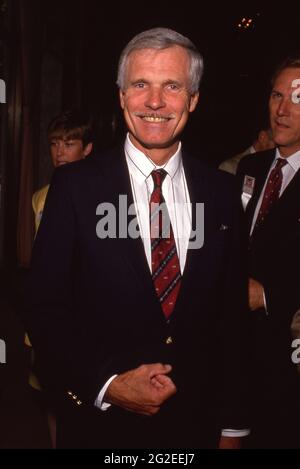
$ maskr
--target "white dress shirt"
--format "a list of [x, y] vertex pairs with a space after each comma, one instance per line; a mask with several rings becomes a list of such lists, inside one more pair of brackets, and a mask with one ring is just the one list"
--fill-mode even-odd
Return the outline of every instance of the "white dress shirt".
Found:
[[162, 166], [158, 166], [148, 157], [134, 146], [127, 135], [125, 146], [125, 152], [130, 178], [134, 202], [148, 265], [151, 271], [151, 245], [149, 215], [149, 207], [151, 194], [154, 188], [154, 184], [151, 174], [153, 170], [160, 169], [164, 169], [167, 173], [162, 185], [162, 191], [168, 210], [171, 222], [182, 274], [184, 269], [191, 230], [191, 213], [190, 200], [185, 177], [181, 154], [181, 143], [179, 143], [176, 153]]

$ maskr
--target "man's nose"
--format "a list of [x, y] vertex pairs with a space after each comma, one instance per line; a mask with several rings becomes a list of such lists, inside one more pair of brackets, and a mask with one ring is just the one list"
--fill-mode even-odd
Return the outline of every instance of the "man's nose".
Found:
[[150, 89], [145, 102], [145, 106], [150, 108], [153, 109], [157, 109], [161, 108], [165, 106], [164, 95], [163, 97], [163, 92], [164, 91], [159, 88], [154, 88]]
[[278, 116], [285, 116], [289, 114], [290, 110], [290, 98], [284, 98], [286, 99], [282, 99], [277, 109], [277, 112]]

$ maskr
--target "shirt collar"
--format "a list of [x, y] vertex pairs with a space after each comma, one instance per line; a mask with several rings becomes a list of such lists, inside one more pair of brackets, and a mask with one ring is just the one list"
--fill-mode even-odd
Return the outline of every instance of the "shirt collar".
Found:
[[129, 134], [127, 134], [125, 145], [125, 150], [126, 158], [128, 166], [130, 173], [134, 176], [136, 180], [142, 183], [149, 177], [152, 171], [156, 169], [163, 168], [167, 172], [169, 176], [173, 179], [177, 172], [180, 166], [182, 158], [181, 143], [180, 141], [176, 152], [170, 158], [165, 165], [161, 166], [157, 166], [153, 161], [142, 152], [134, 146], [130, 139]]
[[[300, 150], [298, 151], [286, 158], [286, 160], [293, 170], [296, 172], [299, 170], [300, 166]], [[276, 148], [275, 162], [278, 158], [282, 158], [281, 156], [278, 148]]]

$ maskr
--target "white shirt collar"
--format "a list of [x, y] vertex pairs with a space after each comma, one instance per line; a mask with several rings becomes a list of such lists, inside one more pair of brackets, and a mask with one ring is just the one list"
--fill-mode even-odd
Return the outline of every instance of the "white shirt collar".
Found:
[[[299, 170], [300, 166], [300, 150], [298, 151], [286, 158], [286, 160], [293, 170], [296, 172]], [[276, 148], [276, 153], [274, 163], [278, 158], [282, 158], [282, 157], [278, 148]]]
[[154, 162], [141, 151], [134, 146], [130, 139], [129, 134], [127, 134], [125, 145], [125, 152], [128, 166], [130, 172], [138, 182], [143, 183], [150, 176], [152, 171], [156, 169], [163, 168], [167, 172], [172, 180], [177, 173], [182, 161], [181, 141], [176, 151], [170, 158], [165, 165], [161, 166], [157, 166]]

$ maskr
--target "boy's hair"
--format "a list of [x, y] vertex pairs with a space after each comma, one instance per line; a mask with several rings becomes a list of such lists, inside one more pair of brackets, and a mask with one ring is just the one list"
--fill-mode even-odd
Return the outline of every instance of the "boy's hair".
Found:
[[76, 139], [82, 140], [83, 146], [84, 148], [88, 143], [92, 143], [94, 139], [94, 131], [92, 118], [81, 111], [73, 109], [64, 111], [52, 119], [49, 125], [47, 131], [49, 141], [54, 138], [67, 140]]

